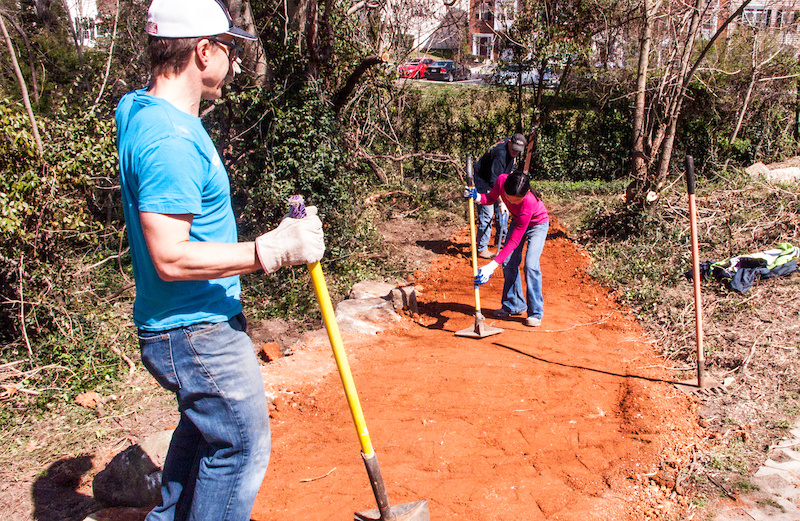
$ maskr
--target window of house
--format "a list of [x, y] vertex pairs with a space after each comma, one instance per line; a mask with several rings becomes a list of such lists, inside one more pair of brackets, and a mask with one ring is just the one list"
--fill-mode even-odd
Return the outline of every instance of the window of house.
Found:
[[771, 9], [767, 9], [762, 6], [748, 6], [742, 13], [742, 25], [770, 27]]
[[478, 56], [486, 58], [490, 58], [492, 51], [493, 40], [492, 36], [488, 35], [473, 35], [473, 53]]
[[497, 0], [497, 9], [501, 16], [504, 16], [507, 21], [512, 21], [515, 19], [516, 9], [516, 0]]
[[798, 12], [783, 9], [776, 12], [775, 25], [778, 27], [785, 30], [795, 30], [798, 17]]
[[491, 0], [480, 4], [476, 10], [476, 19], [479, 20], [489, 22], [493, 20], [492, 4]]

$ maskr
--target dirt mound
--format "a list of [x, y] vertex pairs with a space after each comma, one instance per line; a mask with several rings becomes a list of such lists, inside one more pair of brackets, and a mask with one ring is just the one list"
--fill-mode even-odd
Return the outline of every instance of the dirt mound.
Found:
[[[414, 273], [421, 313], [377, 335], [347, 335], [344, 341], [367, 422], [393, 505], [427, 498], [432, 519], [485, 520], [532, 520], [545, 519], [604, 520], [669, 519], [689, 509], [679, 471], [689, 463], [691, 452], [703, 441], [701, 429], [695, 424], [694, 402], [674, 389], [663, 363], [631, 314], [618, 306], [608, 291], [585, 274], [590, 260], [554, 223], [543, 253], [545, 313], [541, 328], [525, 328], [522, 317], [497, 321], [486, 311], [488, 324], [505, 329], [501, 334], [478, 340], [453, 335], [474, 323], [475, 304], [467, 232], [457, 233], [427, 269]], [[376, 507], [361, 458], [358, 440], [336, 371], [321, 371], [312, 379], [284, 384], [279, 370], [270, 372], [267, 384], [280, 389], [273, 417], [273, 457], [252, 515], [253, 520], [303, 519], [307, 520], [346, 519], [354, 512]], [[498, 273], [481, 290], [482, 308], [489, 310], [499, 307], [503, 276]], [[297, 351], [298, 363], [304, 356], [329, 350], [323, 337]]]

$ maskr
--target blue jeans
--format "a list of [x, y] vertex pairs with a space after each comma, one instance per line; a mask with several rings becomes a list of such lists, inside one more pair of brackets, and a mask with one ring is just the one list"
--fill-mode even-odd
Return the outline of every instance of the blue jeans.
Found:
[[505, 227], [501, 229], [499, 203], [497, 202], [492, 205], [483, 205], [477, 204], [478, 227], [476, 232], [477, 252], [485, 251], [489, 246], [491, 235], [492, 224], [495, 220], [497, 227], [497, 235], [506, 234], [508, 227], [507, 222]]
[[[513, 313], [521, 313], [526, 310], [528, 317], [543, 318], [542, 276], [540, 265], [540, 257], [543, 250], [549, 226], [548, 222], [528, 228], [523, 239], [503, 264], [504, 284], [502, 298], [503, 308]], [[526, 286], [526, 291], [523, 295], [519, 266], [522, 260], [522, 250], [527, 243], [527, 250], [525, 255], [524, 270]]]
[[180, 420], [171, 440], [162, 475], [162, 502], [147, 515], [146, 521], [186, 520], [229, 521], [247, 521], [267, 468], [271, 448], [268, 410], [262, 377], [250, 338], [245, 333], [246, 323], [241, 314], [228, 321], [216, 324], [206, 323], [159, 332], [138, 332], [143, 364], [162, 386], [176, 394], [180, 413]]

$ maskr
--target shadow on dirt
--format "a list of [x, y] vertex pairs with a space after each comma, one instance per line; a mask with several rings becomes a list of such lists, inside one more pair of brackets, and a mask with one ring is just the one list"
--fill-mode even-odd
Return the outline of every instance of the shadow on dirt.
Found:
[[451, 241], [445, 240], [416, 240], [416, 245], [422, 248], [424, 248], [438, 255], [442, 255], [447, 254], [452, 245]]
[[32, 499], [34, 506], [34, 513], [33, 518], [39, 521], [80, 521], [103, 506], [92, 498], [77, 491], [83, 475], [92, 469], [92, 455], [83, 456], [66, 458], [58, 460], [36, 479], [32, 486]]
[[419, 310], [421, 315], [425, 315], [436, 319], [435, 323], [425, 325], [427, 329], [445, 330], [444, 325], [450, 319], [442, 313], [448, 311], [472, 317], [474, 317], [476, 310], [474, 305], [468, 305], [452, 302], [429, 302], [419, 305]]
[[676, 384], [680, 382], [656, 378], [641, 376], [633, 374], [621, 374], [598, 369], [549, 360], [535, 355], [534, 355], [513, 347], [495, 342], [492, 343], [497, 346], [547, 364], [586, 371], [617, 377], [624, 379], [631, 378], [653, 382], [660, 382], [670, 384]]

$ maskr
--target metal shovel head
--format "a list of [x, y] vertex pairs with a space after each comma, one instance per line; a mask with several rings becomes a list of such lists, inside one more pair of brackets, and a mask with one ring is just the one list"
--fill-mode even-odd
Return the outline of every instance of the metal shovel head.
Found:
[[486, 325], [483, 315], [480, 313], [476, 313], [475, 319], [475, 323], [473, 327], [464, 329], [456, 332], [455, 335], [458, 336], [474, 338], [482, 338], [503, 332], [503, 329]]
[[728, 391], [724, 382], [720, 382], [711, 378], [705, 377], [703, 383], [703, 387], [699, 387], [697, 379], [686, 380], [672, 384], [679, 390], [685, 394], [697, 396], [701, 398], [716, 395], [726, 394]]
[[354, 521], [430, 521], [427, 499], [414, 502], [391, 506], [388, 517], [382, 518], [378, 509], [374, 509], [355, 513]]

